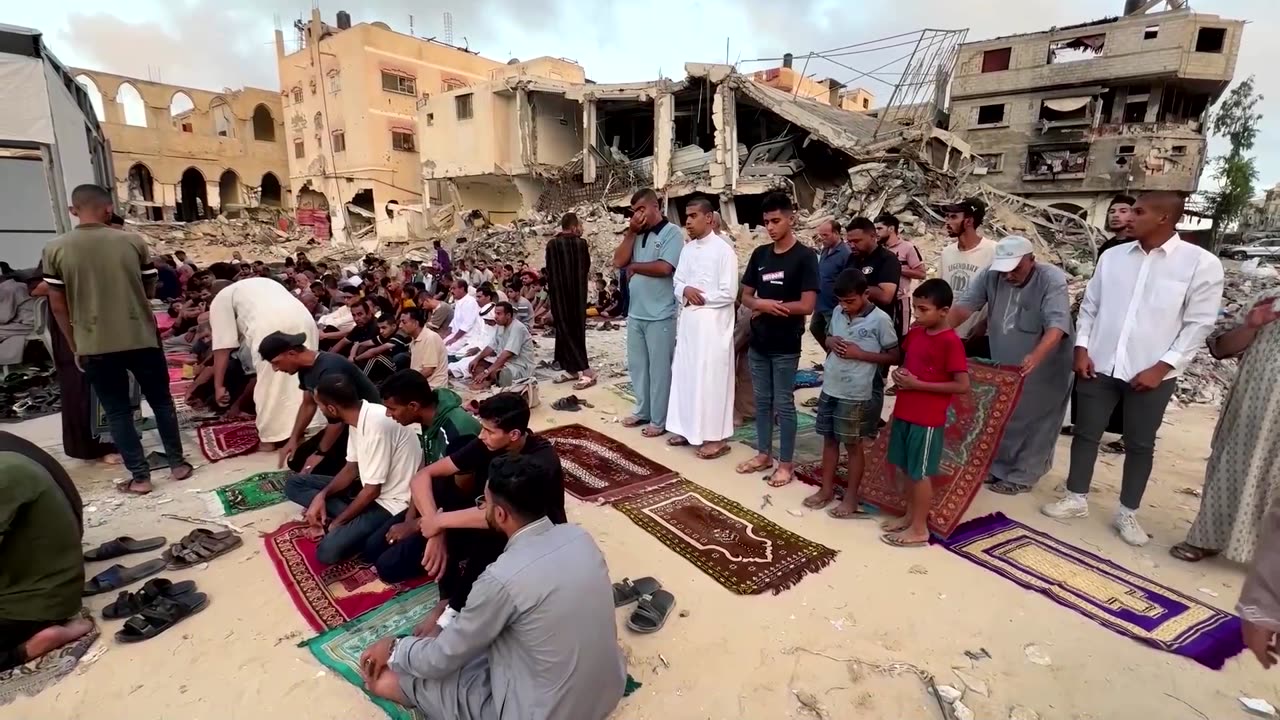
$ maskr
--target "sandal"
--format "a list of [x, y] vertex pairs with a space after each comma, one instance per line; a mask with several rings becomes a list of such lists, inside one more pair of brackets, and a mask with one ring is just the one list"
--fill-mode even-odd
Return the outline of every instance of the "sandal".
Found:
[[597, 385], [597, 378], [593, 377], [584, 377], [580, 379], [573, 385], [573, 389], [577, 391], [582, 391]]
[[1181, 542], [1171, 547], [1169, 552], [1173, 557], [1186, 562], [1198, 562], [1207, 558], [1220, 554], [1220, 551], [1195, 546], [1185, 542]]
[[570, 395], [556, 400], [551, 403], [552, 409], [559, 411], [577, 412], [581, 409], [582, 405], [581, 401], [574, 395]]
[[806, 498], [802, 501], [802, 505], [806, 508], [816, 510], [825, 507], [831, 503], [835, 498], [834, 493], [831, 497], [824, 499], [817, 499], [817, 495]]
[[777, 478], [778, 473], [782, 471], [780, 468], [766, 478], [766, 483], [771, 487], [776, 488], [780, 488], [790, 484], [795, 480], [794, 471], [788, 471], [788, 478], [784, 481], [779, 481]]
[[638, 599], [636, 608], [627, 620], [627, 626], [632, 630], [639, 633], [654, 633], [663, 627], [676, 603], [675, 596], [665, 590], [658, 590], [654, 593], [644, 595]]
[[167, 539], [163, 537], [154, 537], [141, 540], [137, 540], [128, 536], [122, 536], [103, 543], [97, 547], [88, 551], [83, 554], [84, 561], [90, 562], [110, 560], [127, 554], [144, 552], [162, 547]]
[[622, 419], [621, 424], [627, 428], [634, 428], [648, 423], [648, 421], [632, 415]]
[[860, 508], [856, 508], [851, 511], [845, 511], [839, 506], [827, 509], [826, 514], [833, 519], [842, 520], [867, 520], [874, 519], [873, 515], [864, 511]]
[[158, 573], [165, 569], [166, 564], [163, 559], [154, 559], [132, 567], [128, 567], [118, 564], [111, 567], [99, 573], [85, 583], [82, 590], [82, 596], [91, 596], [116, 590], [127, 586], [142, 579]]
[[615, 608], [622, 607], [638, 601], [641, 597], [653, 594], [661, 589], [661, 585], [654, 577], [642, 577], [635, 581], [625, 578], [621, 581], [612, 584]]
[[138, 592], [122, 591], [115, 601], [103, 609], [102, 614], [103, 619], [124, 619], [140, 612], [161, 597], [171, 598], [194, 591], [196, 587], [195, 581], [183, 581], [175, 583], [165, 578], [156, 578], [148, 581]]
[[564, 384], [578, 381], [580, 379], [566, 373], [562, 373], [552, 380], [553, 384]]
[[881, 540], [888, 545], [900, 548], [908, 548], [923, 547], [928, 545], [928, 540], [916, 541], [909, 541], [902, 539], [897, 533], [885, 533], [880, 536]]
[[819, 402], [818, 397], [813, 397], [802, 401], [801, 406], [808, 408], [813, 408], [818, 406]]
[[750, 474], [764, 470], [772, 469], [774, 463], [771, 458], [763, 463], [758, 462], [753, 458], [738, 464], [735, 468], [736, 474]]
[[674, 435], [666, 440], [666, 445], [673, 447], [681, 447], [689, 445], [688, 441], [683, 437], [678, 435]]
[[191, 592], [170, 598], [166, 597], [158, 598], [155, 602], [127, 621], [122, 629], [115, 634], [117, 641], [124, 643], [134, 643], [155, 637], [184, 619], [201, 611], [208, 605], [208, 597], [205, 593]]
[[667, 433], [666, 428], [657, 428], [651, 425], [646, 427], [642, 431], [642, 436], [649, 438], [654, 438], [659, 437]]
[[211, 533], [170, 548], [170, 554], [167, 567], [172, 570], [178, 570], [193, 567], [221, 556], [243, 545], [243, 539], [228, 530], [222, 533]]
[[1011, 496], [1031, 492], [1032, 486], [1022, 485], [1003, 480], [997, 480], [986, 485], [990, 490], [999, 494]]
[[730, 446], [726, 443], [714, 451], [707, 453], [700, 449], [695, 453], [698, 458], [704, 460], [713, 460], [727, 455], [731, 450]]

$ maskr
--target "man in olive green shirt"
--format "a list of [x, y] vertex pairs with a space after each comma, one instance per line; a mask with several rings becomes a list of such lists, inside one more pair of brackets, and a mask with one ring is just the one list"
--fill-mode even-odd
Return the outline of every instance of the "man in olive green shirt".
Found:
[[0, 672], [25, 663], [88, 633], [93, 623], [78, 616], [85, 576], [80, 544], [81, 529], [70, 498], [50, 470], [55, 467], [70, 487], [70, 481], [55, 460], [40, 449], [0, 431], [0, 607]]
[[112, 200], [107, 190], [95, 185], [82, 185], [73, 190], [71, 213], [81, 221], [75, 229], [51, 241], [44, 249], [41, 266], [49, 291], [50, 308], [106, 414], [112, 437], [133, 479], [121, 488], [140, 495], [152, 491], [149, 466], [133, 421], [128, 375], [132, 374], [152, 409], [174, 480], [189, 478], [193, 468], [184, 458], [174, 403], [168, 386], [168, 372], [149, 299], [155, 295], [157, 275], [143, 237], [106, 226], [112, 214]]

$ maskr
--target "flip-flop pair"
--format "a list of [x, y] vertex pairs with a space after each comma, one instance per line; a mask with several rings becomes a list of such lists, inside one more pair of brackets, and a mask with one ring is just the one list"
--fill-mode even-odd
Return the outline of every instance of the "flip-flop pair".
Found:
[[645, 634], [657, 632], [664, 626], [676, 603], [675, 595], [661, 588], [660, 583], [653, 577], [644, 577], [635, 581], [625, 578], [621, 582], [613, 584], [613, 590], [615, 607], [623, 607], [634, 602], [637, 606], [628, 618], [627, 627], [636, 632]]

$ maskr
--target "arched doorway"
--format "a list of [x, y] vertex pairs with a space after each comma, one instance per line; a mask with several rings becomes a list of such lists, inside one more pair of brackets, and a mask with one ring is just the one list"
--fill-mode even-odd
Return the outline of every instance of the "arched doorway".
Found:
[[126, 216], [137, 217], [143, 217], [157, 221], [162, 219], [161, 207], [149, 205], [154, 202], [154, 180], [148, 167], [141, 163], [136, 163], [129, 169], [126, 180], [127, 198], [130, 202], [124, 210]]
[[179, 186], [179, 194], [180, 198], [176, 210], [177, 220], [187, 222], [206, 218], [208, 214], [208, 203], [206, 182], [202, 173], [194, 168], [189, 168], [183, 173]]
[[170, 116], [170, 121], [174, 129], [182, 132], [193, 133], [194, 129], [191, 115], [194, 110], [194, 103], [190, 96], [182, 91], [178, 91], [172, 96], [169, 108]]
[[117, 90], [115, 101], [121, 107], [125, 124], [133, 126], [148, 127], [145, 103], [138, 90], [131, 84], [126, 82], [121, 84]]
[[255, 107], [252, 118], [252, 123], [254, 139], [260, 141], [275, 142], [275, 124], [274, 119], [269, 109], [264, 104], [260, 104]]
[[220, 199], [219, 212], [234, 218], [233, 213], [237, 213], [243, 205], [240, 180], [236, 172], [229, 169], [222, 173], [219, 180], [219, 193]]
[[88, 96], [95, 115], [99, 122], [105, 121], [105, 116], [103, 106], [103, 97], [101, 92], [95, 81], [90, 77], [84, 74], [76, 76], [75, 80], [85, 89]]
[[266, 172], [261, 179], [260, 192], [260, 204], [268, 206], [278, 207], [282, 206], [282, 188], [280, 183], [276, 176], [270, 172]]

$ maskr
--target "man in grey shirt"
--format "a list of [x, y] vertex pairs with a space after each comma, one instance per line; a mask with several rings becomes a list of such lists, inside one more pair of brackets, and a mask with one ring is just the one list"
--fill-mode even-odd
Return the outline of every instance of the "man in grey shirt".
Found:
[[516, 319], [514, 306], [504, 301], [496, 304], [494, 314], [496, 327], [493, 339], [472, 361], [470, 365], [473, 389], [485, 389], [495, 384], [500, 387], [510, 387], [513, 383], [532, 377], [535, 363], [533, 339], [527, 327]]
[[953, 328], [959, 326], [972, 314], [988, 308], [987, 326], [991, 359], [1001, 365], [1019, 367], [1024, 380], [1021, 395], [1007, 424], [987, 480], [990, 490], [1011, 496], [1028, 491], [1051, 468], [1055, 446], [1072, 388], [1072, 340], [1073, 332], [1065, 272], [1055, 266], [1035, 261], [1031, 242], [1017, 235], [999, 240], [991, 266], [974, 277], [947, 317]]
[[604, 557], [588, 533], [576, 525], [551, 523], [544, 492], [549, 469], [519, 456], [494, 459], [483, 498], [488, 524], [509, 537], [505, 551], [477, 578], [462, 612], [435, 637], [383, 638], [362, 654], [361, 669], [370, 693], [422, 711], [427, 717], [466, 720], [602, 720], [614, 710], [624, 693], [626, 668], [617, 638], [610, 579]]

